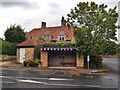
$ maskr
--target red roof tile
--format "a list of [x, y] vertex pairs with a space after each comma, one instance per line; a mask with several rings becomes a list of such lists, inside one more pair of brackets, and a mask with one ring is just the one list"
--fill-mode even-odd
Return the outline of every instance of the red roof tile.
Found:
[[39, 40], [29, 39], [31, 40], [27, 40], [19, 44], [16, 45], [18, 46], [35, 46], [39, 44], [44, 44], [44, 42]]
[[27, 40], [17, 45], [18, 46], [35, 46], [39, 44], [43, 44], [44, 42], [43, 41], [38, 39], [39, 38], [43, 37], [41, 36], [44, 35], [44, 34], [47, 30], [50, 34], [50, 36], [51, 34], [53, 38], [51, 39], [53, 40], [57, 40], [58, 38], [59, 33], [63, 30], [66, 35], [68, 36], [67, 40], [69, 40], [73, 39], [74, 35], [74, 31], [73, 27], [68, 28], [67, 26], [62, 27], [64, 26], [59, 26], [57, 27], [53, 27], [39, 28], [34, 29], [29, 32], [28, 35], [32, 37], [34, 39]]
[[33, 30], [29, 32], [29, 35], [32, 37], [36, 38], [37, 36], [37, 38], [42, 36], [46, 31], [49, 31], [50, 32], [50, 36], [51, 34], [53, 38], [51, 39], [53, 40], [57, 40], [58, 38], [58, 36], [61, 30], [63, 30], [68, 36], [68, 40], [71, 40], [72, 39], [74, 35], [74, 31], [72, 30], [74, 30], [72, 26], [70, 29], [66, 26], [62, 27], [63, 26], [59, 26], [57, 27], [53, 27], [39, 28], [33, 29]]

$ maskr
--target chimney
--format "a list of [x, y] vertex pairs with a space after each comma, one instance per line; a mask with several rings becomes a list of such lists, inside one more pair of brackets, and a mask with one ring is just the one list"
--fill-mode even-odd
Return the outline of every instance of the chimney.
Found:
[[61, 24], [61, 26], [66, 26], [66, 21], [62, 15]]
[[46, 28], [46, 22], [41, 22], [41, 28]]

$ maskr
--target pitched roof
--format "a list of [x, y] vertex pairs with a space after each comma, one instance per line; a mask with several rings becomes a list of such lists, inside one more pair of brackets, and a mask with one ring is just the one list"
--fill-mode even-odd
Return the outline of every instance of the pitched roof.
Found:
[[50, 35], [52, 35], [53, 39], [52, 37], [52, 40], [57, 40], [58, 38], [59, 33], [63, 30], [68, 37], [68, 40], [71, 40], [73, 38], [74, 34], [73, 27], [68, 28], [67, 26], [59, 26], [57, 27], [52, 27], [40, 28], [36, 28], [29, 32], [28, 35], [35, 38], [37, 37], [37, 38], [42, 36], [43, 34], [44, 36], [44, 33], [49, 31]]
[[19, 44], [16, 45], [19, 46], [35, 46], [39, 44], [43, 44], [45, 43], [41, 40], [39, 40], [40, 36], [41, 38], [42, 36], [43, 35], [47, 32], [49, 32], [52, 37], [52, 40], [57, 40], [58, 38], [59, 33], [63, 30], [64, 33], [68, 36], [67, 40], [71, 40], [74, 36], [74, 32], [73, 29], [74, 31], [73, 27], [68, 28], [67, 26], [59, 26], [55, 27], [51, 27], [41, 28], [36, 28], [32, 30], [28, 33], [28, 36], [31, 36], [33, 38], [29, 40], [27, 40]]
[[37, 39], [33, 40], [35, 39], [29, 39], [31, 40], [27, 40], [19, 44], [17, 44], [17, 47], [21, 46], [19, 47], [26, 46], [35, 46], [39, 44], [44, 44], [44, 42], [40, 40], [35, 40]]

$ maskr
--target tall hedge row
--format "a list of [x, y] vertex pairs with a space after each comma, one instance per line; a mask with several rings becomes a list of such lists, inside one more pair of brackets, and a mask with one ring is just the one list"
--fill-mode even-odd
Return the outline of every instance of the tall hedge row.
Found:
[[0, 47], [2, 51], [0, 53], [1, 54], [16, 55], [16, 43], [12, 43], [7, 41], [3, 41], [2, 39], [1, 43], [2, 41], [2, 47]]

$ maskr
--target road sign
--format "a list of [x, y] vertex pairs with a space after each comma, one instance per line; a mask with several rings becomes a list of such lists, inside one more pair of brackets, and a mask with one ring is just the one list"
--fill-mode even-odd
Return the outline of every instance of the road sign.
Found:
[[90, 61], [89, 54], [87, 57], [87, 61], [89, 62]]
[[89, 65], [90, 57], [88, 54], [87, 59], [88, 64], [88, 68], [89, 70]]

